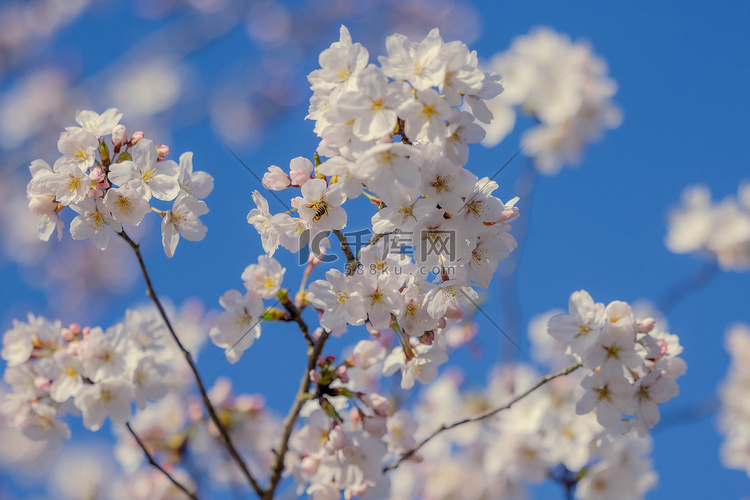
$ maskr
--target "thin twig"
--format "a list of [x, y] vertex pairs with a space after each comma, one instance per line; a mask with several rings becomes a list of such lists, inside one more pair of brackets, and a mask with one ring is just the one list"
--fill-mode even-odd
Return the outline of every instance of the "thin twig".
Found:
[[132, 428], [129, 422], [126, 422], [126, 427], [146, 456], [150, 465], [154, 467], [164, 474], [173, 484], [187, 495], [194, 500], [198, 500], [197, 496], [178, 481], [157, 462], [147, 449], [142, 441]]
[[272, 467], [270, 481], [268, 486], [262, 498], [264, 500], [272, 500], [284, 468], [284, 460], [289, 446], [289, 442], [293, 429], [303, 405], [309, 398], [308, 394], [311, 387], [310, 372], [315, 369], [316, 363], [322, 352], [324, 345], [331, 333], [325, 330], [314, 345], [308, 346], [308, 363], [307, 368], [301, 379], [300, 386], [293, 404], [283, 422], [282, 439], [280, 445], [275, 451], [275, 459]]
[[215, 425], [226, 448], [232, 458], [257, 494], [262, 497], [264, 491], [252, 475], [236, 449], [225, 427], [220, 420], [209, 398], [201, 377], [191, 355], [181, 343], [153, 287], [137, 242], [134, 241], [123, 231], [117, 234], [124, 239], [134, 250], [147, 286], [147, 294], [155, 304], [171, 336], [179, 348], [193, 373], [204, 404], [211, 420]]
[[[354, 274], [360, 265], [360, 261], [358, 259], [353, 253], [349, 244], [346, 238], [340, 230], [333, 230], [332, 232], [336, 235], [340, 242], [341, 247], [347, 259], [347, 275], [351, 275]], [[379, 240], [383, 238], [384, 234], [373, 233], [365, 248], [375, 245]]]
[[402, 455], [397, 461], [388, 466], [383, 469], [384, 474], [389, 470], [397, 468], [401, 463], [411, 457], [427, 443], [442, 432], [461, 426], [468, 423], [475, 422], [491, 417], [500, 412], [511, 408], [512, 405], [523, 399], [547, 383], [555, 379], [569, 374], [581, 367], [581, 363], [579, 362], [553, 374], [542, 377], [536, 384], [504, 405], [484, 412], [476, 416], [463, 419], [450, 424], [443, 424], [434, 431], [426, 438], [421, 441], [418, 445]]

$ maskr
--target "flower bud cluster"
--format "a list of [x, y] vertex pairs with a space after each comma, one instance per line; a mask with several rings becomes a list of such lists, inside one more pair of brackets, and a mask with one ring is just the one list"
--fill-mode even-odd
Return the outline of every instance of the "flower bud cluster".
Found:
[[607, 74], [607, 63], [594, 54], [588, 44], [578, 41], [573, 43], [568, 36], [559, 34], [548, 28], [536, 28], [528, 35], [517, 37], [508, 51], [496, 55], [489, 66], [503, 75], [504, 93], [487, 104], [498, 119], [485, 126], [487, 134], [484, 145], [495, 146], [514, 128], [516, 109], [536, 120], [538, 125], [524, 132], [521, 139], [522, 153], [533, 158], [536, 169], [545, 175], [556, 175], [564, 164], [577, 165], [587, 144], [600, 138], [604, 130], [618, 127], [622, 119], [620, 109], [611, 101], [617, 89], [616, 84]]
[[700, 185], [688, 186], [682, 193], [682, 206], [672, 208], [668, 215], [668, 232], [665, 239], [666, 248], [675, 253], [697, 253], [717, 262], [721, 269], [727, 270], [742, 271], [750, 269], [750, 183], [746, 181], [739, 185], [737, 198], [728, 197], [720, 202], [712, 202], [710, 191], [707, 186]]
[[124, 321], [104, 330], [98, 327], [81, 327], [76, 324], [65, 327], [58, 321], [54, 322], [30, 314], [27, 322], [14, 321], [13, 328], [4, 333], [1, 355], [6, 364], [4, 379], [13, 390], [3, 398], [2, 411], [10, 423], [31, 439], [48, 441], [53, 448], [59, 446], [62, 437], [70, 437], [69, 427], [62, 421], [66, 414], [81, 412], [85, 428], [95, 431], [101, 428], [107, 416], [114, 423], [125, 423], [131, 417], [133, 401], [142, 409], [148, 400], [154, 401], [164, 397], [172, 383], [167, 373], [172, 371], [171, 363], [179, 357], [179, 353], [165, 334], [165, 328], [158, 315], [137, 310], [128, 310]]
[[[144, 136], [143, 132], [136, 132], [128, 137], [125, 127], [118, 123], [123, 115], [115, 108], [111, 108], [100, 115], [91, 111], [79, 111], [76, 115], [77, 127], [69, 127], [61, 134], [57, 147], [61, 154], [52, 167], [42, 159], [33, 161], [30, 168], [32, 178], [27, 187], [30, 211], [39, 217], [38, 236], [46, 242], [55, 231], [60, 240], [64, 223], [59, 214], [64, 207], [69, 207], [78, 214], [70, 223], [70, 235], [77, 240], [89, 239], [98, 248], [103, 250], [107, 247], [111, 231], [121, 233], [124, 225], [138, 226], [149, 211], [155, 211], [162, 216], [162, 241], [166, 256], [172, 257], [180, 236], [192, 241], [201, 241], [205, 236], [206, 228], [198, 218], [209, 211], [203, 200], [213, 188], [213, 178], [205, 172], [193, 172], [192, 153], [187, 152], [180, 156], [179, 163], [165, 159], [169, 152], [169, 146], [155, 144]], [[171, 210], [163, 211], [150, 206], [151, 198], [173, 202]]]
[[657, 328], [653, 318], [636, 319], [631, 306], [625, 302], [615, 301], [606, 306], [595, 302], [585, 290], [572, 293], [569, 302], [569, 313], [552, 317], [549, 322], [549, 333], [554, 339], [567, 344], [567, 354], [580, 361], [587, 372], [581, 383], [586, 392], [577, 404], [576, 410], [579, 415], [595, 411], [598, 422], [606, 428], [613, 429], [623, 424], [622, 414], [633, 416], [637, 424], [651, 429], [660, 419], [658, 406], [677, 395], [679, 391], [676, 379], [686, 372], [686, 364], [678, 355], [683, 351], [678, 338]]

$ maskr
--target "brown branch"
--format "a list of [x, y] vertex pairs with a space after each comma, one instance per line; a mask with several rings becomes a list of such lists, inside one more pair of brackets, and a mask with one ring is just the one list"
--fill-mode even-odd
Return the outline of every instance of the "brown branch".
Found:
[[307, 368], [301, 379], [300, 386], [294, 402], [283, 422], [282, 439], [278, 449], [275, 450], [275, 460], [272, 466], [270, 481], [268, 486], [262, 498], [264, 500], [272, 500], [284, 468], [284, 459], [289, 447], [289, 442], [293, 429], [303, 405], [309, 398], [309, 392], [311, 384], [310, 376], [310, 372], [315, 369], [316, 363], [322, 352], [324, 345], [331, 333], [327, 331], [323, 331], [316, 343], [308, 346], [308, 363]]
[[279, 301], [288, 311], [291, 317], [290, 321], [295, 321], [299, 326], [302, 333], [309, 347], [313, 347], [314, 343], [309, 333], [309, 328], [302, 318], [300, 308], [289, 298], [287, 289], [279, 292]]
[[160, 465], [156, 461], [147, 449], [142, 441], [132, 428], [129, 422], [126, 422], [126, 427], [146, 456], [150, 465], [154, 467], [164, 474], [173, 484], [193, 500], [198, 500], [196, 494], [192, 492], [179, 482], [168, 472]]
[[151, 298], [158, 310], [171, 336], [180, 350], [193, 373], [204, 404], [211, 420], [215, 425], [228, 452], [255, 492], [262, 498], [264, 491], [251, 473], [236, 449], [230, 437], [226, 428], [221, 422], [215, 409], [209, 398], [192, 356], [181, 343], [153, 287], [137, 242], [134, 241], [123, 231], [117, 234], [124, 239], [132, 248], [137, 258], [147, 287], [147, 295]]
[[[346, 274], [350, 275], [354, 274], [360, 265], [360, 261], [355, 257], [347, 240], [340, 230], [331, 230], [336, 235], [340, 242], [342, 250], [347, 258], [347, 264], [346, 266], [347, 270]], [[383, 234], [373, 233], [373, 234], [365, 247], [366, 248], [375, 244], [384, 236]]]
[[383, 472], [397, 468], [402, 462], [412, 457], [415, 453], [436, 436], [444, 431], [452, 429], [468, 423], [475, 422], [491, 417], [500, 412], [511, 408], [512, 405], [523, 399], [547, 383], [559, 377], [568, 375], [582, 366], [579, 362], [568, 367], [553, 374], [542, 377], [536, 384], [504, 405], [484, 412], [476, 416], [460, 420], [450, 424], [443, 424], [434, 431], [426, 438], [421, 441], [418, 445], [402, 455], [397, 461], [384, 468]]

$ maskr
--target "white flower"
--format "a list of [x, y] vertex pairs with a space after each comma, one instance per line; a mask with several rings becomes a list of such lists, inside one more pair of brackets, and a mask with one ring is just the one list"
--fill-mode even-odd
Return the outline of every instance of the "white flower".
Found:
[[315, 307], [324, 311], [319, 324], [336, 335], [346, 331], [346, 323], [358, 326], [363, 324], [367, 316], [364, 306], [364, 300], [360, 294], [355, 292], [353, 278], [346, 276], [335, 268], [326, 272], [326, 280], [317, 280], [309, 285], [307, 299]]
[[168, 160], [159, 162], [156, 147], [152, 141], [147, 139], [141, 139], [130, 151], [132, 159], [111, 165], [108, 177], [111, 182], [119, 186], [130, 185], [147, 201], [152, 197], [166, 201], [172, 201], [180, 193], [180, 185], [178, 181], [179, 167], [174, 161]]
[[96, 159], [96, 153], [99, 143], [96, 137], [92, 134], [84, 130], [69, 132], [63, 132], [58, 142], [58, 151], [64, 155], [55, 162], [55, 171], [62, 164], [69, 163], [77, 166], [84, 172], [93, 165]]
[[436, 210], [434, 201], [427, 198], [421, 198], [419, 192], [412, 188], [406, 188], [396, 184], [387, 191], [383, 193], [383, 197], [388, 199], [386, 206], [373, 215], [371, 220], [374, 232], [380, 234], [387, 234], [399, 230], [403, 232], [410, 232], [419, 220]]
[[433, 89], [429, 88], [423, 90], [417, 90], [415, 98], [407, 101], [399, 108], [399, 115], [405, 122], [405, 132], [410, 141], [428, 141], [441, 146], [445, 144], [446, 136], [446, 121], [452, 117], [452, 109], [446, 100]]
[[387, 427], [388, 431], [385, 438], [389, 451], [399, 454], [405, 453], [416, 446], [416, 441], [414, 435], [418, 427], [417, 423], [411, 415], [406, 409], [400, 409], [387, 418]]
[[443, 347], [439, 346], [437, 342], [429, 346], [420, 344], [413, 348], [417, 354], [408, 361], [407, 360], [402, 347], [395, 347], [385, 360], [383, 367], [383, 374], [388, 376], [400, 369], [402, 374], [401, 388], [407, 390], [412, 388], [416, 379], [423, 384], [427, 384], [433, 381], [437, 376], [438, 370], [438, 366], [446, 362], [448, 357]]
[[180, 156], [178, 170], [178, 181], [180, 189], [184, 191], [196, 199], [201, 200], [207, 197], [213, 189], [214, 180], [212, 176], [205, 172], [201, 171], [193, 172], [193, 152], [185, 152]]
[[197, 218], [208, 213], [207, 205], [202, 201], [195, 199], [184, 191], [175, 199], [172, 210], [166, 212], [162, 220], [162, 241], [165, 253], [170, 258], [174, 255], [174, 251], [179, 241], [180, 235], [190, 241], [199, 241], [203, 240], [206, 234], [207, 230], [206, 226]]
[[335, 110], [347, 121], [353, 121], [353, 134], [362, 141], [368, 141], [378, 139], [392, 132], [397, 123], [397, 110], [401, 104], [408, 96], [408, 91], [402, 86], [395, 83], [390, 84], [380, 68], [374, 65], [370, 65], [359, 72], [356, 81], [356, 89], [345, 92], [339, 96], [335, 103]]
[[96, 248], [103, 250], [107, 247], [110, 237], [110, 230], [114, 231], [119, 233], [122, 229], [121, 224], [114, 220], [108, 209], [101, 198], [94, 200], [90, 198], [85, 198], [81, 202], [71, 205], [71, 208], [76, 211], [79, 215], [71, 222], [70, 229], [71, 236], [77, 240], [89, 239]]
[[106, 209], [110, 211], [115, 221], [121, 224], [129, 224], [133, 226], [138, 226], [141, 222], [146, 214], [152, 210], [147, 201], [130, 185], [126, 185], [118, 188], [110, 188], [107, 192], [104, 198], [104, 204]]
[[621, 413], [632, 414], [634, 409], [634, 393], [633, 388], [627, 380], [621, 375], [615, 376], [599, 371], [591, 373], [584, 378], [580, 385], [587, 391], [576, 405], [576, 414], [583, 415], [595, 409], [598, 422], [603, 426], [609, 428], [617, 426], [621, 421]]
[[409, 157], [417, 153], [414, 147], [399, 143], [389, 143], [385, 144], [378, 144], [370, 148], [359, 157], [354, 165], [356, 177], [363, 179], [366, 184], [378, 194], [383, 193], [387, 198], [387, 193], [394, 188], [394, 179], [398, 184], [407, 188], [415, 188], [419, 180], [419, 173], [416, 165]]
[[146, 400], [156, 401], [167, 395], [168, 389], [163, 380], [168, 366], [157, 363], [152, 355], [145, 355], [139, 360], [132, 376], [132, 380], [134, 391], [134, 396], [139, 409], [143, 410], [146, 406]]
[[275, 297], [281, 286], [285, 270], [277, 260], [267, 256], [260, 256], [258, 259], [258, 264], [253, 264], [246, 267], [241, 276], [247, 290], [251, 291], [259, 295], [266, 300]]
[[251, 346], [256, 339], [260, 337], [261, 329], [260, 325], [261, 315], [264, 309], [262, 301], [259, 295], [249, 291], [244, 296], [236, 290], [229, 290], [220, 298], [219, 303], [227, 310], [218, 316], [215, 327], [209, 333], [211, 339], [217, 346], [225, 349], [225, 354], [230, 363], [234, 363], [238, 361], [244, 351]]
[[550, 335], [558, 341], [571, 344], [571, 349], [578, 354], [595, 342], [606, 320], [606, 310], [604, 304], [594, 302], [591, 296], [584, 289], [571, 294], [569, 301], [569, 314], [556, 316], [550, 319], [548, 330]]
[[256, 189], [252, 194], [253, 200], [258, 208], [253, 209], [248, 213], [247, 220], [249, 224], [253, 225], [260, 235], [263, 248], [269, 256], [272, 256], [279, 244], [279, 233], [271, 222], [271, 218], [274, 217], [269, 211], [269, 206], [267, 201]]
[[75, 396], [80, 390], [84, 386], [82, 376], [83, 368], [78, 358], [65, 351], [56, 351], [53, 356], [57, 373], [53, 378], [49, 391], [51, 399], [56, 402], [62, 403]]
[[635, 338], [636, 333], [632, 325], [618, 326], [608, 322], [595, 341], [582, 355], [583, 366], [592, 370], [598, 367], [604, 372], [615, 376], [623, 374], [623, 368], [635, 369], [645, 361], [636, 350]]
[[343, 229], [346, 225], [347, 213], [341, 206], [346, 199], [337, 184], [327, 186], [324, 179], [311, 179], [301, 189], [302, 198], [298, 197], [292, 200], [292, 206], [298, 209], [301, 219], [308, 223], [311, 227], [321, 230]]
[[405, 36], [398, 34], [391, 35], [386, 39], [387, 57], [381, 55], [378, 59], [386, 75], [395, 80], [407, 80], [417, 91], [422, 91], [432, 87], [438, 87], [444, 84], [447, 63], [441, 52], [443, 42], [438, 29], [434, 27], [421, 42], [413, 43]]
[[[123, 115], [117, 108], [109, 108], [100, 115], [92, 111], [85, 110], [81, 110], [76, 113], [75, 119], [82, 129], [94, 135], [97, 139], [103, 136], [111, 134], [113, 130], [118, 124]], [[67, 131], [75, 131], [76, 127], [70, 127]]]
[[355, 74], [366, 66], [369, 58], [368, 50], [358, 43], [352, 43], [351, 35], [346, 27], [342, 25], [340, 29], [340, 39], [319, 55], [319, 63], [321, 68], [310, 73], [308, 79], [314, 92], [320, 92], [327, 93], [339, 86], [346, 85]]
[[75, 398], [75, 406], [80, 409], [83, 415], [84, 426], [89, 430], [96, 431], [100, 429], [107, 416], [113, 423], [124, 424], [130, 419], [132, 412], [133, 387], [130, 382], [120, 379], [108, 379], [92, 385], [86, 385]]
[[65, 205], [82, 201], [86, 196], [91, 188], [91, 182], [87, 174], [76, 165], [71, 163], [65, 163], [60, 165], [56, 165], [56, 174], [51, 180], [50, 185], [55, 187], [56, 191], [55, 196], [59, 202]]

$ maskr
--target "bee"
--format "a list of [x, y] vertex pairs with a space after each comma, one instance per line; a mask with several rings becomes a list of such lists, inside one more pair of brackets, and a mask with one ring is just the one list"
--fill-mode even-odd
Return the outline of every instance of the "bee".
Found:
[[321, 219], [321, 217], [327, 213], [327, 204], [324, 202], [320, 202], [315, 205], [316, 211], [315, 209], [315, 214], [313, 218], [314, 221], [317, 221]]

